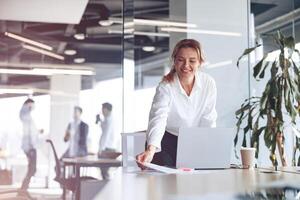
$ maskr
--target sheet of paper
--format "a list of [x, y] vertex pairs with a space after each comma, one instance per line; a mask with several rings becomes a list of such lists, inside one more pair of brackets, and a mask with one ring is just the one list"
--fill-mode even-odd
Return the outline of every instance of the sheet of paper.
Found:
[[208, 170], [202, 170], [186, 169], [176, 169], [162, 166], [151, 163], [144, 163], [144, 167], [145, 165], [147, 168], [155, 170], [163, 173], [170, 174], [205, 174], [212, 173], [212, 171]]
[[167, 167], [161, 166], [151, 163], [144, 163], [144, 166], [148, 168], [153, 169], [157, 171], [162, 172], [168, 174], [175, 174], [180, 172], [180, 170], [175, 169]]

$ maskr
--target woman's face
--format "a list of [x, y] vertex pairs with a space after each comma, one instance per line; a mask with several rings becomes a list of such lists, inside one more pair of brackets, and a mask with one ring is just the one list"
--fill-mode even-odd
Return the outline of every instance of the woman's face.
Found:
[[185, 78], [194, 78], [196, 71], [197, 73], [198, 68], [200, 65], [199, 57], [196, 50], [192, 48], [181, 48], [177, 54], [175, 59], [174, 66], [177, 73], [180, 79]]

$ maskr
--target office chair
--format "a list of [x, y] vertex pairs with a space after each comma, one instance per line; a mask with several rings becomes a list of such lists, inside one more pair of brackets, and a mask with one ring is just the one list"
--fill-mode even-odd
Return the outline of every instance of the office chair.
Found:
[[[63, 187], [68, 190], [72, 191], [73, 195], [77, 189], [78, 183], [76, 183], [76, 178], [74, 177], [70, 177], [66, 178], [62, 175], [61, 174], [61, 163], [57, 155], [56, 150], [52, 141], [53, 140], [47, 139], [46, 142], [48, 142], [50, 145], [52, 149], [54, 155], [55, 161], [55, 171], [56, 175], [54, 179], [56, 181]], [[80, 177], [80, 181], [87, 180], [98, 180], [93, 177], [87, 176], [82, 176], [84, 177]]]

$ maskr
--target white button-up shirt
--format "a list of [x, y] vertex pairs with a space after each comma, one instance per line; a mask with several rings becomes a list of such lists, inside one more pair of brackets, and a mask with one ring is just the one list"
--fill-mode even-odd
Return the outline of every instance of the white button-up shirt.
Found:
[[118, 140], [116, 133], [114, 119], [111, 112], [111, 114], [109, 116], [105, 117], [103, 121], [101, 121], [101, 125], [102, 133], [99, 143], [99, 151], [102, 151], [106, 149], [107, 148], [116, 150], [117, 146], [116, 147]]
[[147, 135], [147, 143], [156, 147], [157, 147], [159, 152], [161, 148], [161, 141], [163, 136], [166, 131], [174, 135], [178, 136], [180, 127], [191, 127], [195, 126], [200, 127], [215, 127], [216, 125], [217, 113], [215, 108], [217, 96], [217, 92], [215, 82], [211, 76], [202, 72], [200, 72], [195, 74], [195, 82], [189, 97], [181, 85], [177, 74], [175, 74], [174, 81], [169, 83], [164, 81], [160, 83], [156, 89], [156, 93], [154, 97], [149, 117], [149, 121]]

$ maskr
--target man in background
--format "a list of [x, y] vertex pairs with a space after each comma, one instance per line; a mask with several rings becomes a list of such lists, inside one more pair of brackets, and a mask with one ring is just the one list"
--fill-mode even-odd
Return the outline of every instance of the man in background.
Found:
[[88, 154], [87, 145], [87, 140], [88, 132], [89, 128], [87, 124], [81, 120], [82, 108], [78, 106], [75, 106], [74, 108], [73, 121], [69, 123], [65, 133], [64, 140], [65, 142], [69, 142], [69, 147], [62, 157], [78, 157], [85, 156]]
[[[99, 144], [98, 156], [101, 157], [102, 154], [103, 156], [105, 152], [116, 152], [118, 139], [117, 134], [115, 130], [114, 117], [113, 119], [112, 108], [113, 110], [112, 104], [111, 104], [107, 102], [102, 104], [102, 111], [103, 119], [101, 119], [99, 114], [96, 117], [96, 123], [101, 122], [100, 125], [102, 132], [100, 139]], [[109, 172], [108, 174], [109, 167], [101, 167], [101, 172], [103, 179], [109, 179]]]

